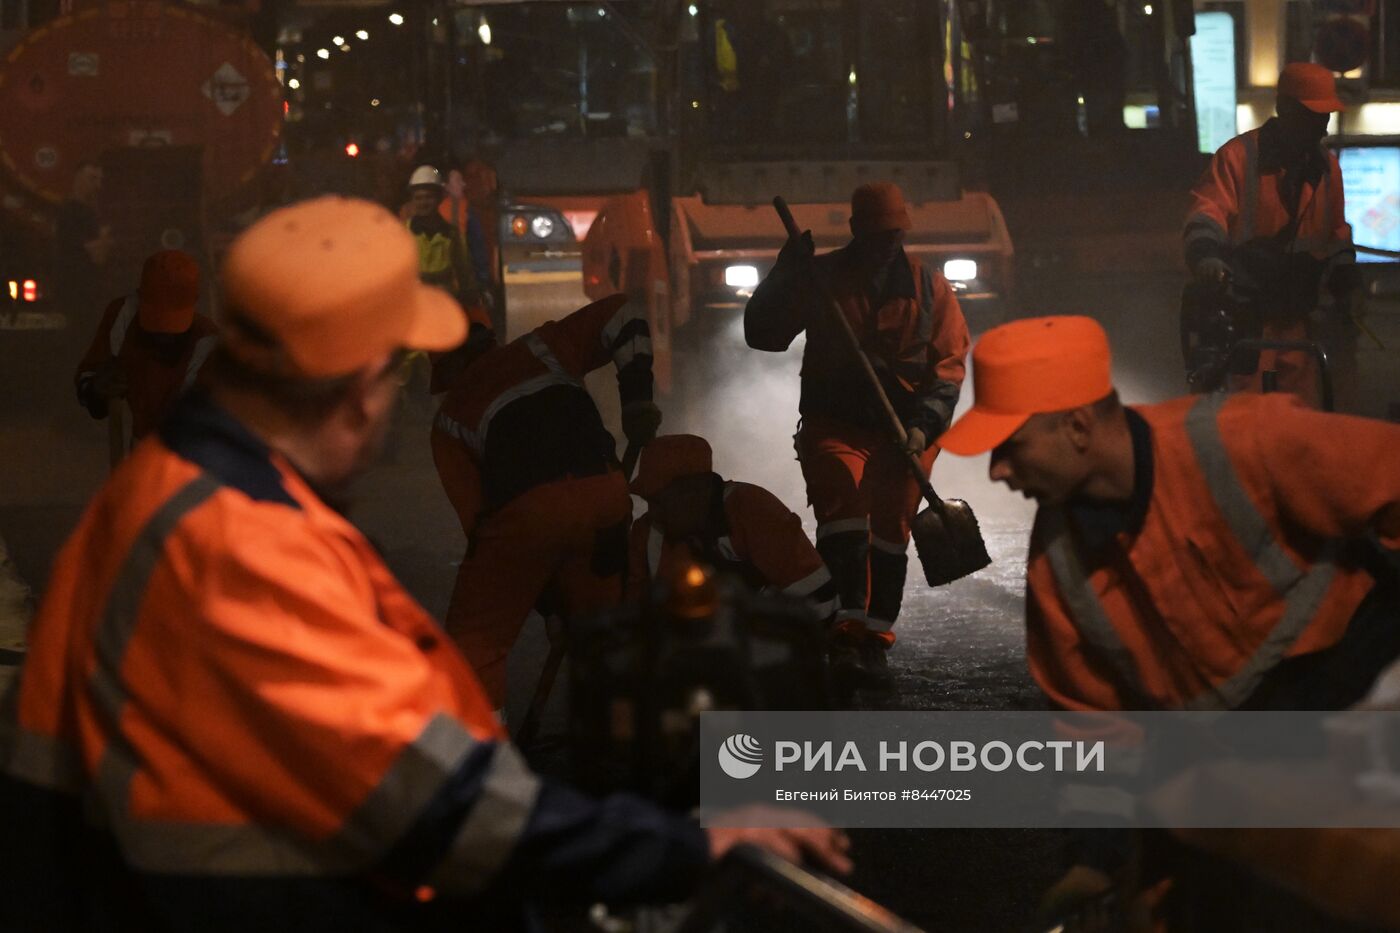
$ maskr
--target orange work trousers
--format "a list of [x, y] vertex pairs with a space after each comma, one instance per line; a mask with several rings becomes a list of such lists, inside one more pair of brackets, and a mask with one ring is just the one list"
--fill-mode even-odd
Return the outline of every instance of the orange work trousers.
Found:
[[[817, 525], [817, 546], [836, 580], [841, 600], [838, 622], [843, 628], [859, 623], [891, 645], [895, 639], [891, 630], [901, 606], [911, 521], [920, 506], [921, 492], [901, 453], [886, 432], [825, 419], [806, 419], [797, 436], [797, 451]], [[930, 471], [939, 450], [932, 446], [919, 458], [924, 471]]]
[[631, 507], [627, 484], [619, 470], [602, 475], [564, 479], [537, 486], [479, 520], [467, 555], [460, 567], [447, 613], [446, 629], [467, 658], [495, 707], [501, 708], [505, 697], [507, 656], [531, 610], [539, 606], [543, 614], [557, 614], [565, 619], [618, 606], [623, 596]]

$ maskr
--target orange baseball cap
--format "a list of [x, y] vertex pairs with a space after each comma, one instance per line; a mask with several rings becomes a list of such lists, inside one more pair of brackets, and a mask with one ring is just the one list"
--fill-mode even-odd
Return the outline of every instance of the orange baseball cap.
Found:
[[913, 224], [901, 189], [892, 182], [876, 182], [856, 187], [851, 200], [851, 223], [853, 232], [859, 235], [877, 233], [896, 229], [909, 230]]
[[153, 254], [147, 258], [143, 266], [138, 293], [138, 323], [141, 329], [149, 333], [172, 334], [185, 333], [192, 325], [199, 296], [200, 272], [197, 261], [187, 253], [177, 250], [164, 250]]
[[938, 446], [956, 455], [971, 456], [989, 451], [1009, 438], [1034, 414], [1061, 411], [1097, 402], [1112, 393], [1111, 357], [1106, 333], [1097, 321], [1085, 316], [1057, 316], [1020, 320], [989, 330], [973, 349], [974, 405], [937, 440]]
[[381, 359], [396, 349], [449, 350], [464, 342], [469, 322], [457, 302], [444, 290], [420, 283], [418, 249], [404, 224], [383, 207], [362, 199], [327, 196], [286, 206], [263, 217], [234, 241], [223, 265], [225, 303], [235, 321], [240, 316], [280, 341], [282, 354], [241, 338], [235, 326], [224, 337], [229, 350], [251, 365], [313, 378], [346, 375]]
[[637, 477], [631, 484], [631, 492], [645, 499], [653, 497], [677, 479], [692, 475], [709, 473], [713, 471], [712, 450], [707, 441], [697, 435], [679, 434], [661, 436], [653, 439], [642, 449]]
[[1295, 62], [1286, 65], [1280, 76], [1277, 87], [1278, 94], [1296, 100], [1309, 110], [1318, 113], [1328, 113], [1344, 110], [1344, 105], [1337, 95], [1335, 78], [1332, 72], [1323, 65], [1309, 62]]

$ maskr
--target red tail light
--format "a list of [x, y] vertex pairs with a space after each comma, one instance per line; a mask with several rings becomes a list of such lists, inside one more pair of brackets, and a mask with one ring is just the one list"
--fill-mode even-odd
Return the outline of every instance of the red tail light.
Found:
[[35, 302], [38, 298], [38, 286], [35, 280], [29, 279], [22, 282], [22, 294], [24, 302]]

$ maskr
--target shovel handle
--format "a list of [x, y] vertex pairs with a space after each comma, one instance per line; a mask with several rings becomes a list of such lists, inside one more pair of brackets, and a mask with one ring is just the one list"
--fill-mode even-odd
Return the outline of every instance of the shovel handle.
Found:
[[625, 479], [630, 482], [641, 452], [641, 445], [629, 443], [624, 452], [621, 462], [621, 468]]
[[[907, 449], [908, 436], [903, 424], [890, 401], [868, 356], [862, 347], [849, 321], [825, 283], [820, 277], [814, 275], [808, 280], [814, 283], [830, 321], [842, 338], [852, 359], [857, 362], [865, 377], [866, 383], [883, 412], [893, 439], [900, 449], [924, 496], [932, 507], [942, 511], [942, 500], [933, 488], [918, 457]], [[773, 205], [790, 239], [796, 239], [802, 235], [784, 199], [780, 195], [773, 198]]]

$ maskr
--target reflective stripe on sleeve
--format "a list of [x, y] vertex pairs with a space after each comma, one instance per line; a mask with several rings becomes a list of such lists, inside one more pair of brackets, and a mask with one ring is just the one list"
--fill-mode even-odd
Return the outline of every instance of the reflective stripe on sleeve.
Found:
[[540, 789], [540, 783], [514, 748], [506, 743], [496, 748], [480, 795], [465, 818], [446, 855], [433, 874], [430, 884], [448, 893], [469, 894], [481, 891], [505, 864], [527, 825]]
[[1188, 248], [1197, 241], [1204, 240], [1223, 244], [1228, 240], [1228, 235], [1215, 219], [1207, 215], [1198, 213], [1192, 215], [1188, 218], [1185, 226], [1184, 241]]
[[352, 851], [379, 855], [394, 841], [404, 835], [442, 787], [445, 781], [456, 772], [476, 743], [461, 724], [445, 713], [438, 713], [428, 722], [414, 741], [405, 746], [371, 792], [347, 819], [336, 835], [336, 844]]

